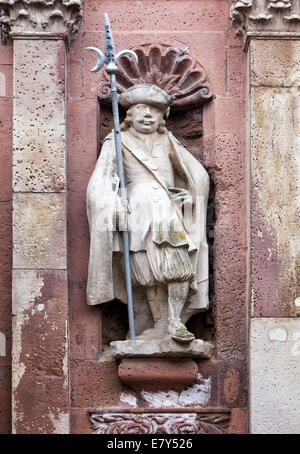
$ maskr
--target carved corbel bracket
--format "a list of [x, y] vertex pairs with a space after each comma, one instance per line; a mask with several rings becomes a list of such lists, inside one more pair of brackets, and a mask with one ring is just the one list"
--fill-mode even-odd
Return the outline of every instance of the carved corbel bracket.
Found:
[[0, 18], [0, 22], [3, 32], [14, 38], [23, 37], [32, 37], [34, 38], [54, 36], [65, 37], [69, 41], [75, 38], [83, 12], [82, 11], [82, 0], [0, 0], [0, 7], [1, 11]]
[[250, 37], [263, 38], [300, 39], [300, 4], [299, 0], [234, 0], [233, 4], [230, 11], [230, 16], [232, 20], [232, 25], [237, 28], [237, 33], [244, 37], [245, 47], [247, 49]]
[[190, 410], [186, 408], [173, 409], [133, 409], [131, 408], [127, 410], [123, 409], [99, 412], [95, 411], [90, 411], [90, 420], [92, 432], [96, 434], [224, 434], [228, 433], [228, 428], [230, 420], [230, 410], [217, 408], [195, 409]]
[[[131, 58], [124, 56], [118, 61], [117, 87], [120, 94], [133, 85], [143, 83], [154, 84], [161, 88], [174, 98], [173, 109], [186, 109], [194, 105], [198, 106], [212, 99], [212, 90], [205, 71], [202, 67], [188, 52], [188, 45], [185, 49], [181, 49], [174, 46], [150, 44], [152, 45], [142, 45], [132, 49], [138, 56], [138, 64]], [[109, 101], [110, 92], [108, 75], [104, 75], [103, 81], [100, 86], [99, 99], [101, 102]]]

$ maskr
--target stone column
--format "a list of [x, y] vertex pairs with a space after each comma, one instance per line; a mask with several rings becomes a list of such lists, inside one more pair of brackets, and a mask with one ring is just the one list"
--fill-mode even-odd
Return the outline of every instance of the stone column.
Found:
[[297, 260], [299, 273], [299, 209], [300, 163], [299, 159], [300, 131], [300, 2], [296, 0], [239, 0], [231, 7], [231, 16], [245, 40], [245, 48], [249, 57], [249, 84], [248, 113], [249, 141], [248, 145], [249, 161], [248, 175], [249, 183], [249, 218], [248, 223], [249, 251], [248, 274], [250, 325], [250, 410], [251, 420], [250, 429], [252, 433], [300, 433], [300, 386], [299, 382], [300, 364], [300, 305], [299, 274], [297, 285]]
[[65, 84], [66, 48], [76, 32], [81, 14], [81, 0], [71, 2], [38, 0], [15, 1], [1, 0], [0, 6], [3, 10], [1, 18], [2, 26], [13, 40], [14, 57], [13, 180], [13, 299], [12, 303], [13, 323], [12, 374], [12, 420], [14, 433], [69, 433], [68, 312], [66, 229], [66, 119]]

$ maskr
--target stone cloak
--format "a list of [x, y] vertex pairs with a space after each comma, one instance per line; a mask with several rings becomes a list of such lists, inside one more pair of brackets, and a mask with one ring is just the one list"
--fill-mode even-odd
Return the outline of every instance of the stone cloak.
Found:
[[[119, 183], [113, 134], [113, 132], [106, 137], [99, 157], [87, 188], [87, 212], [90, 229], [90, 252], [87, 291], [87, 301], [89, 305], [95, 305], [107, 302], [116, 298], [125, 303], [127, 302], [124, 277], [113, 258], [113, 238], [115, 230], [116, 201], [118, 197]], [[172, 134], [167, 132], [174, 152], [173, 157], [176, 161], [176, 167], [180, 169], [184, 177], [181, 182], [181, 187], [184, 186], [184, 179], [193, 201], [193, 223], [187, 231], [196, 248], [191, 257], [195, 272], [195, 279], [192, 283], [182, 316], [184, 322], [197, 312], [207, 310], [209, 305], [208, 294], [208, 247], [206, 237], [206, 210], [209, 188], [209, 176], [203, 167], [179, 142]], [[122, 139], [122, 144], [129, 150], [124, 133]], [[138, 159], [133, 149], [129, 149], [134, 155]], [[154, 173], [149, 167], [149, 172]]]

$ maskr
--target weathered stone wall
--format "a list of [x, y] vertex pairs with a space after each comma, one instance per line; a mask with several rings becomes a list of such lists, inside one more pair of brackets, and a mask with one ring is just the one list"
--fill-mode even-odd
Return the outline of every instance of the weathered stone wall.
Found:
[[298, 378], [300, 371], [299, 355], [300, 325], [299, 278], [299, 256], [300, 250], [299, 227], [299, 201], [300, 179], [299, 175], [300, 123], [300, 40], [253, 40], [250, 44], [250, 78], [251, 102], [250, 106], [251, 124], [250, 150], [251, 168], [251, 308], [251, 415], [251, 429], [253, 433], [299, 433], [299, 411], [300, 403]]
[[[248, 380], [250, 376], [251, 433], [299, 433], [299, 357], [300, 347], [298, 263], [299, 249], [299, 106], [300, 4], [298, 0], [172, 0], [163, 2], [146, 0], [84, 1], [84, 15], [77, 37], [72, 43], [81, 15], [81, 1], [65, 3], [28, 0], [22, 3], [22, 15], [14, 2], [1, 0], [3, 29], [14, 41], [6, 40], [0, 46], [0, 137], [1, 141], [0, 204], [0, 433], [14, 431], [18, 433], [83, 433], [111, 431], [112, 426], [121, 431], [133, 422], [139, 429], [154, 430], [177, 431], [179, 426], [201, 433], [247, 432]], [[184, 143], [209, 171], [214, 191], [215, 220], [211, 219], [213, 278], [212, 313], [199, 317], [200, 333], [212, 336], [216, 347], [210, 360], [184, 361], [184, 375], [180, 371], [179, 363], [152, 361], [138, 362], [124, 361], [119, 368], [102, 343], [109, 335], [102, 325], [100, 307], [87, 307], [85, 296], [89, 249], [89, 239], [85, 201], [86, 187], [99, 153], [99, 138], [107, 126], [104, 109], [97, 100], [102, 75], [89, 73], [95, 57], [84, 48], [88, 46], [103, 47], [103, 12], [109, 12], [117, 49], [132, 48], [142, 44], [189, 46], [189, 52], [205, 68], [214, 96], [183, 128]], [[195, 134], [197, 121], [202, 124], [203, 134]], [[122, 315], [114, 315], [118, 332]], [[237, 26], [245, 41], [236, 36], [233, 27]], [[130, 379], [129, 370], [135, 366], [135, 380]], [[176, 120], [173, 116], [170, 127], [176, 133]], [[250, 350], [250, 370], [248, 374], [248, 346]], [[13, 296], [10, 290], [13, 269]], [[248, 312], [251, 321], [248, 339]], [[14, 236], [14, 251], [12, 255], [12, 231]], [[13, 395], [13, 412], [11, 408], [11, 390]], [[110, 313], [107, 304], [103, 315]]]
[[[81, 1], [68, 3], [58, 0], [54, 3], [43, 1], [14, 2], [1, 0], [1, 36], [13, 38], [13, 70], [9, 79], [13, 88], [13, 117], [8, 110], [13, 124], [13, 146], [10, 150], [12, 158], [12, 196], [13, 209], [12, 228], [8, 229], [6, 240], [9, 246], [11, 229], [13, 234], [12, 275], [12, 353], [11, 357], [12, 409], [9, 419], [13, 433], [69, 433], [69, 369], [68, 365], [69, 343], [68, 320], [67, 266], [66, 163], [66, 138], [65, 65], [66, 47], [75, 34], [81, 14]], [[1, 306], [7, 303], [3, 298]]]
[[[24, 40], [15, 38], [29, 26], [25, 19], [13, 29], [15, 60], [15, 143], [13, 180], [15, 195], [14, 226], [14, 264], [13, 325], [14, 337], [13, 360], [13, 416], [10, 411], [11, 315], [10, 297], [11, 243], [12, 222], [11, 218], [12, 112], [12, 47], [0, 46], [0, 73], [5, 74], [6, 82], [4, 91], [4, 77], [0, 75], [0, 104], [4, 110], [0, 131], [4, 138], [1, 149], [1, 208], [4, 212], [1, 233], [2, 254], [0, 258], [2, 285], [0, 333], [0, 361], [3, 396], [0, 400], [0, 431], [9, 433], [12, 418], [17, 433], [67, 433], [88, 433], [92, 431], [89, 412], [113, 408], [119, 418], [119, 411], [142, 415], [146, 407], [151, 418], [164, 406], [164, 414], [174, 413], [174, 425], [183, 420], [192, 421], [196, 429], [216, 433], [223, 430], [235, 433], [247, 432], [248, 382], [247, 268], [246, 143], [246, 56], [242, 49], [243, 43], [232, 28], [229, 16], [231, 2], [227, 0], [175, 0], [164, 2], [120, 0], [112, 1], [85, 0], [83, 17], [77, 37], [71, 44], [67, 56], [67, 68], [65, 81], [65, 52], [62, 22], [50, 20], [48, 3], [38, 5], [49, 20], [46, 32], [39, 21], [36, 39], [31, 39], [34, 32], [30, 26]], [[184, 388], [172, 386], [168, 380], [154, 380], [153, 386], [148, 389], [123, 384], [118, 377], [118, 365], [107, 353], [103, 354], [101, 308], [87, 306], [85, 297], [89, 249], [89, 238], [85, 201], [86, 187], [98, 156], [101, 112], [97, 98], [101, 75], [88, 72], [94, 63], [94, 55], [84, 49], [89, 46], [103, 47], [103, 12], [109, 13], [117, 50], [150, 43], [189, 46], [189, 51], [205, 69], [214, 95], [213, 101], [203, 106], [203, 136], [197, 149], [196, 139], [192, 141], [192, 151], [208, 170], [215, 190], [214, 267], [213, 309], [211, 315], [202, 319], [215, 334], [214, 339], [216, 347], [212, 359], [197, 361], [197, 382]], [[177, 367], [171, 364], [162, 371], [165, 378], [171, 370], [176, 382]], [[35, 2], [27, 4], [31, 14], [41, 20], [42, 15], [35, 10]], [[68, 219], [68, 242], [66, 250], [66, 219]], [[65, 106], [65, 87], [67, 91], [67, 106]], [[155, 363], [147, 368], [155, 371]], [[14, 8], [8, 1], [6, 8]], [[65, 146], [69, 152], [65, 160]], [[62, 11], [69, 7], [61, 4]]]
[[0, 155], [1, 162], [0, 169], [0, 216], [1, 220], [0, 225], [0, 287], [0, 433], [10, 433], [11, 429], [11, 280], [12, 258], [12, 184], [11, 180], [12, 158], [12, 116], [13, 104], [12, 75], [13, 53], [11, 43], [8, 46], [0, 45], [0, 144], [1, 142]]
[[14, 41], [14, 88], [13, 183], [14, 196], [13, 203], [13, 275], [12, 310], [13, 317], [12, 390], [12, 409], [13, 431], [17, 433], [69, 433], [68, 330], [67, 267], [66, 244], [66, 188], [65, 147], [65, 47], [63, 39], [27, 39], [22, 36]]
[[[246, 91], [246, 56], [242, 49], [243, 44], [231, 28], [229, 16], [230, 2], [221, 0], [197, 0], [158, 2], [147, 1], [139, 2], [128, 1], [102, 2], [91, 0], [85, 2], [84, 17], [76, 41], [72, 43], [68, 58], [68, 221], [69, 228], [68, 247], [70, 326], [71, 425], [74, 433], [86, 433], [91, 431], [87, 410], [130, 407], [136, 412], [145, 407], [183, 408], [219, 408], [232, 409], [230, 430], [234, 432], [247, 431], [247, 407], [248, 403], [246, 269], [246, 162], [245, 149], [246, 127], [245, 101]], [[205, 69], [214, 93], [214, 100], [203, 107], [203, 146], [192, 150], [207, 169], [215, 186], [216, 218], [214, 249], [215, 287], [211, 321], [216, 329], [216, 349], [212, 360], [203, 360], [198, 363], [198, 381], [185, 391], [165, 388], [156, 382], [153, 390], [137, 390], [124, 385], [118, 378], [117, 364], [108, 354], [102, 355], [101, 308], [87, 306], [85, 297], [89, 247], [89, 238], [85, 204], [86, 187], [97, 158], [99, 128], [101, 115], [97, 98], [102, 75], [88, 72], [94, 65], [94, 55], [84, 49], [89, 46], [103, 48], [103, 12], [108, 12], [113, 30], [117, 50], [150, 43], [171, 45], [175, 42], [190, 47], [189, 51]]]
[[300, 5], [299, 0], [234, 0], [230, 13], [234, 24], [243, 37], [249, 60], [248, 73], [249, 93], [248, 138], [249, 224], [249, 268], [250, 358], [250, 432], [255, 433], [299, 433], [299, 318], [299, 258], [300, 246], [299, 237], [299, 111]]

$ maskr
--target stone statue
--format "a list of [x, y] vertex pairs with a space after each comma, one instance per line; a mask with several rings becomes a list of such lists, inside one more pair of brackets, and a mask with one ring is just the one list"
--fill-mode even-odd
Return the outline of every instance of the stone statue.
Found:
[[[194, 340], [194, 335], [188, 331], [185, 324], [192, 314], [208, 309], [208, 248], [206, 238], [206, 214], [209, 186], [209, 177], [202, 165], [193, 157], [165, 127], [165, 119], [168, 115], [173, 98], [155, 85], [137, 84], [120, 94], [119, 103], [127, 110], [125, 120], [121, 126], [124, 164], [128, 203], [122, 202], [118, 194], [119, 181], [117, 170], [113, 132], [106, 137], [98, 160], [87, 189], [87, 209], [91, 240], [87, 292], [88, 304], [93, 305], [104, 303], [117, 298], [126, 303], [126, 296], [123, 273], [121, 230], [128, 228], [130, 235], [130, 254], [133, 288], [137, 295], [134, 300], [137, 329], [137, 340], [158, 340], [169, 338], [181, 343], [188, 343]], [[143, 315], [150, 308], [152, 320]]]

